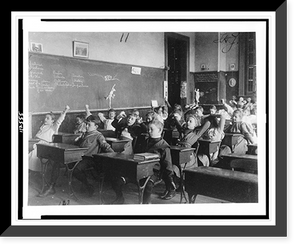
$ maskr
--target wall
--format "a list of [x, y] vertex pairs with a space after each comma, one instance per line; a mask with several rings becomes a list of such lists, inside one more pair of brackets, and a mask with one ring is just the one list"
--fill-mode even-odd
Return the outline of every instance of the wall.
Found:
[[195, 34], [195, 72], [201, 71], [201, 65], [203, 64], [207, 65], [205, 71], [230, 71], [229, 64], [235, 64], [235, 71], [239, 70], [238, 69], [238, 40], [237, 33], [230, 33], [220, 32], [220, 34], [217, 32], [203, 32]]
[[[80, 41], [89, 43], [89, 59], [94, 60], [104, 61], [151, 67], [160, 68], [164, 68], [164, 34], [161, 32], [150, 33], [152, 32], [130, 32], [126, 42], [124, 42], [128, 33], [116, 32], [29, 32], [29, 42], [43, 43], [43, 53], [57, 55], [67, 56], [72, 57], [72, 41]], [[122, 41], [120, 42], [122, 35], [123, 35]]]

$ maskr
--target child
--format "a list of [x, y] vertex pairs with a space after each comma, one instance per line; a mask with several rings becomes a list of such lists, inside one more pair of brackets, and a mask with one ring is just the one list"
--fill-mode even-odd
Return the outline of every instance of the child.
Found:
[[132, 116], [133, 114], [136, 118], [137, 123], [141, 124], [143, 121], [142, 117], [139, 116], [139, 112], [138, 109], [134, 109], [132, 112]]
[[112, 122], [113, 122], [116, 116], [116, 113], [114, 109], [110, 109], [108, 112], [108, 118], [105, 118], [103, 113], [98, 113], [98, 116], [101, 121], [104, 125], [104, 129], [106, 130], [110, 130], [115, 131], [115, 127], [112, 126]]
[[[182, 139], [179, 141], [177, 145], [189, 148], [194, 147], [199, 138], [201, 138], [201, 137], [210, 126], [210, 121], [206, 121], [201, 127], [201, 117], [200, 117], [196, 114], [188, 114], [186, 120], [186, 126], [184, 130], [181, 132], [183, 132]], [[195, 153], [191, 155], [190, 159], [191, 160], [187, 163], [186, 168], [198, 166], [198, 162]], [[186, 164], [182, 164], [182, 168]], [[179, 176], [177, 172], [178, 178]]]
[[156, 114], [160, 116], [163, 121], [165, 121], [168, 117], [168, 113], [165, 106], [159, 106], [159, 107], [155, 109], [155, 112], [158, 113]]
[[127, 115], [126, 115], [125, 111], [121, 111], [114, 119], [111, 124], [115, 129], [116, 137], [119, 138], [120, 136], [120, 134], [124, 128], [125, 128], [127, 123], [127, 118], [126, 120]]
[[[80, 147], [84, 148], [88, 148], [84, 155], [82, 159], [77, 165], [73, 172], [73, 176], [83, 183], [88, 192], [89, 196], [92, 196], [94, 192], [94, 187], [90, 184], [89, 184], [85, 173], [85, 169], [89, 167], [97, 168], [96, 167], [93, 160], [92, 155], [103, 152], [114, 152], [110, 145], [106, 142], [104, 136], [97, 129], [100, 124], [100, 120], [95, 117], [91, 115], [86, 119], [86, 124], [87, 132], [78, 140], [76, 144]], [[59, 175], [61, 164], [55, 162], [52, 169], [50, 184], [49, 188], [44, 191], [43, 193], [39, 194], [39, 197], [45, 197], [49, 195], [55, 194], [55, 185]]]
[[[225, 119], [225, 115], [223, 114], [220, 114], [216, 115], [211, 115], [206, 119], [210, 122], [210, 126], [203, 135], [202, 138], [207, 140], [214, 141], [222, 141], [225, 135], [224, 133]], [[200, 154], [198, 158], [202, 162], [204, 166], [208, 166], [209, 162], [210, 161], [206, 161], [208, 156], [211, 162], [213, 162], [217, 161], [218, 156], [219, 152], [219, 146], [218, 148], [215, 152], [210, 154], [211, 155], [206, 156]]]
[[[51, 112], [45, 115], [44, 123], [40, 128], [35, 137], [35, 138], [41, 140], [37, 143], [47, 144], [53, 141], [53, 135], [58, 132], [58, 130], [65, 117], [66, 114], [70, 108], [69, 106], [66, 106], [64, 111], [61, 114], [59, 118], [55, 121], [55, 115]], [[41, 165], [40, 160], [37, 156], [37, 148], [35, 144], [33, 145], [33, 149], [29, 154], [29, 169], [35, 171], [41, 171]]]
[[122, 139], [129, 139], [130, 141], [126, 144], [125, 144], [123, 153], [128, 154], [132, 154], [135, 150], [136, 147], [135, 147], [138, 142], [139, 137], [142, 132], [142, 128], [141, 127], [137, 121], [137, 117], [135, 115], [131, 114], [129, 114], [127, 118], [127, 120], [125, 126], [123, 127], [117, 128], [121, 130], [121, 131], [117, 133], [120, 134], [119, 138]]
[[[151, 201], [151, 196], [154, 185], [161, 179], [165, 182], [166, 190], [160, 198], [168, 200], [173, 198], [176, 194], [176, 188], [175, 184], [173, 180], [174, 176], [170, 147], [168, 143], [163, 139], [161, 137], [163, 130], [163, 124], [157, 119], [155, 119], [150, 122], [149, 127], [149, 139], [145, 141], [144, 148], [144, 152], [148, 152], [158, 154], [160, 158], [159, 164], [156, 165], [153, 170], [154, 174], [150, 178], [145, 188], [144, 193], [143, 200], [143, 204], [149, 204]], [[124, 204], [124, 199], [122, 191], [122, 187], [126, 182], [126, 178], [115, 175], [113, 181], [112, 187], [116, 193], [116, 200], [112, 203], [117, 204]], [[144, 185], [146, 178], [141, 180], [140, 179], [140, 184]]]
[[210, 114], [211, 115], [212, 115], [216, 114], [217, 110], [216, 106], [215, 105], [211, 105], [209, 110]]
[[232, 121], [232, 125], [227, 128], [226, 132], [236, 133], [240, 133], [243, 134], [247, 144], [253, 144], [257, 143], [257, 139], [256, 134], [251, 125], [243, 121], [243, 111], [238, 109], [233, 112]]
[[86, 123], [84, 122], [85, 120], [85, 116], [82, 114], [78, 115], [77, 114], [76, 119], [75, 128], [73, 132], [75, 133], [73, 134], [82, 134], [86, 132]]

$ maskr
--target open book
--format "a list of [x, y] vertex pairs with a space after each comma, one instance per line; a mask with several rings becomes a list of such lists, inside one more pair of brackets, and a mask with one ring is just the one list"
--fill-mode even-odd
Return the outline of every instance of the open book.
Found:
[[146, 160], [159, 159], [159, 155], [157, 154], [151, 153], [145, 152], [147, 153], [142, 153], [134, 154], [134, 159], [137, 160]]

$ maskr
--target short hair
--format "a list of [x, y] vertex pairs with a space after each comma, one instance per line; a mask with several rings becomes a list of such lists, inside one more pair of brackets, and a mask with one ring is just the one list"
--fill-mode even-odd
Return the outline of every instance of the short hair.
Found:
[[215, 105], [211, 105], [209, 109], [217, 110], [216, 106]]
[[80, 114], [76, 115], [76, 118], [79, 118], [83, 120], [85, 119], [85, 115], [83, 114]]
[[163, 131], [164, 125], [159, 119], [155, 117], [152, 121], [150, 121], [149, 125], [153, 124], [154, 125], [160, 129], [162, 130], [160, 131]]
[[237, 114], [238, 115], [242, 118], [243, 117], [243, 113], [241, 109], [236, 109], [235, 111], [234, 109], [233, 115]]
[[111, 112], [116, 112], [115, 109], [112, 108], [108, 110], [109, 114]]
[[49, 115], [53, 121], [54, 119], [55, 121], [55, 115], [51, 110], [50, 112], [45, 115]]
[[100, 119], [92, 115], [91, 115], [86, 118], [86, 122], [92, 122], [99, 127], [101, 124], [101, 123]]
[[198, 109], [202, 111], [203, 113], [204, 110], [202, 106], [199, 106], [195, 108], [195, 110], [199, 110]]

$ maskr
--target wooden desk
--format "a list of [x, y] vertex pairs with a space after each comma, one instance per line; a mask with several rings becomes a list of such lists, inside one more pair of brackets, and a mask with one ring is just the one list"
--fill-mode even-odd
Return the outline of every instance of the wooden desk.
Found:
[[222, 168], [234, 170], [239, 171], [247, 172], [257, 174], [257, 155], [253, 155], [247, 154], [242, 155], [233, 153], [232, 154], [224, 155], [222, 155], [222, 163], [220, 167]]
[[210, 154], [215, 152], [220, 149], [219, 148], [221, 141], [213, 141], [204, 139], [200, 139], [198, 140], [199, 144], [199, 148], [198, 152], [206, 155], [210, 158]]
[[[191, 156], [195, 150], [195, 148], [189, 148], [177, 146], [171, 146], [171, 151], [172, 163], [178, 167], [180, 174], [180, 204], [182, 201], [183, 196], [187, 202], [188, 201], [185, 194], [184, 179], [183, 169], [184, 170], [185, 170], [186, 164], [191, 160]], [[183, 168], [181, 168], [181, 164], [185, 164]]]
[[[105, 177], [109, 173], [116, 173], [121, 176], [128, 178], [128, 181], [137, 185], [138, 187], [139, 203], [142, 204], [143, 198], [144, 190], [150, 178], [153, 173], [153, 166], [159, 162], [159, 159], [142, 161], [144, 160], [135, 160], [133, 154], [129, 155], [113, 152], [115, 153], [101, 153], [93, 155], [96, 163], [99, 164], [99, 168], [103, 170]], [[147, 178], [143, 186], [140, 186], [139, 180], [143, 179]], [[100, 198], [102, 193], [102, 187], [100, 193]], [[102, 182], [105, 181], [103, 177]]]
[[129, 142], [131, 140], [121, 139], [123, 140], [119, 139], [110, 137], [105, 137], [106, 141], [110, 144], [112, 149], [116, 152], [122, 152], [124, 149], [125, 144]]
[[185, 188], [189, 198], [189, 203], [194, 203], [197, 195], [199, 194], [220, 199], [225, 200], [232, 202], [247, 203], [258, 203], [258, 179], [257, 175], [253, 174], [217, 168], [211, 167], [197, 167], [195, 168], [190, 168], [185, 170]]
[[60, 143], [69, 144], [73, 144], [75, 143], [75, 139], [81, 136], [81, 134], [62, 133], [60, 132], [61, 133], [54, 134], [53, 137], [53, 143]]
[[[235, 146], [239, 143], [242, 138], [244, 138], [244, 136], [242, 134], [238, 133], [225, 133], [225, 135], [222, 141], [221, 145], [225, 145], [229, 146], [232, 152], [234, 153], [235, 151]], [[242, 154], [246, 153], [246, 151], [245, 150]]]
[[257, 155], [257, 144], [249, 144], [248, 146], [247, 144], [248, 149], [247, 154], [253, 155]]
[[[68, 182], [69, 186], [70, 196], [77, 199], [73, 191], [72, 186], [72, 175], [73, 171], [81, 159], [84, 153], [88, 148], [80, 148], [74, 145], [61, 143], [51, 143], [49, 144], [37, 144], [37, 155], [40, 159], [42, 168], [42, 177], [43, 183], [42, 192], [44, 191], [45, 185], [45, 174], [48, 161], [45, 164], [42, 160], [43, 158], [52, 161], [60, 163], [66, 166], [68, 174]], [[72, 163], [77, 163], [73, 167], [69, 167], [68, 164]]]

